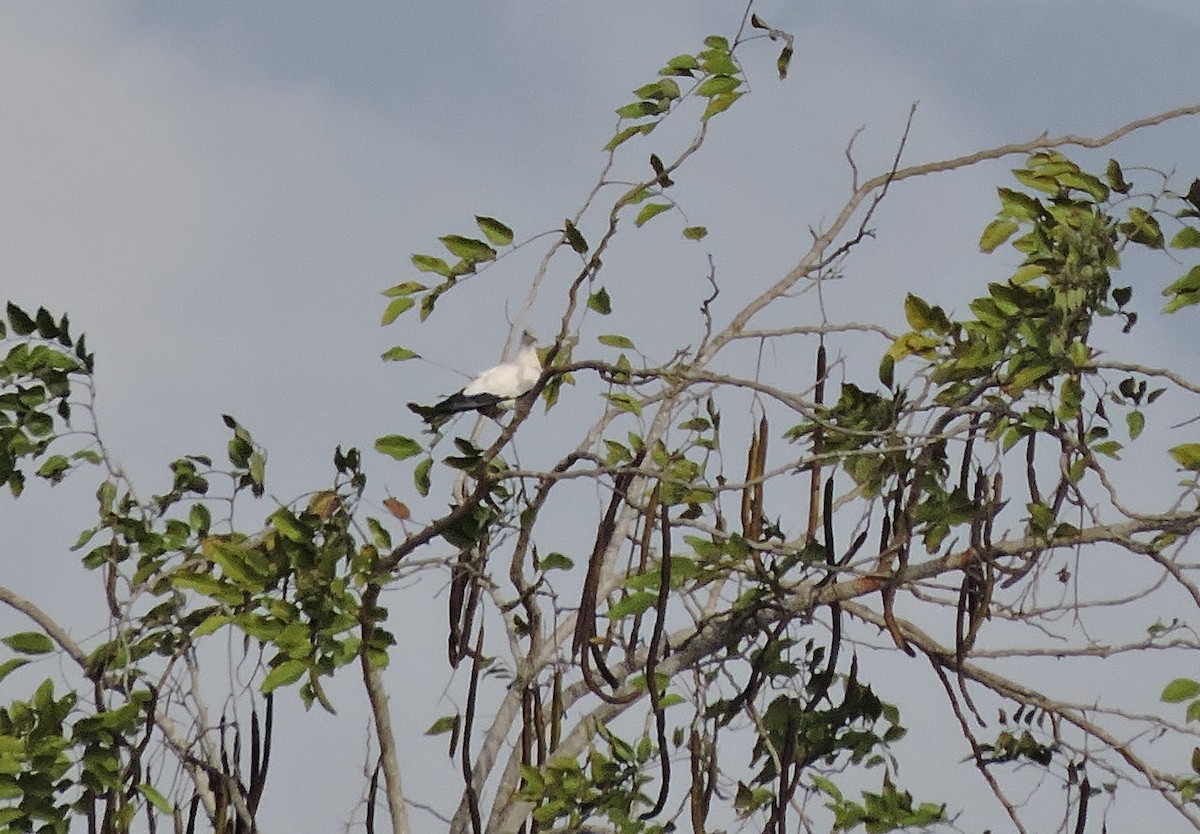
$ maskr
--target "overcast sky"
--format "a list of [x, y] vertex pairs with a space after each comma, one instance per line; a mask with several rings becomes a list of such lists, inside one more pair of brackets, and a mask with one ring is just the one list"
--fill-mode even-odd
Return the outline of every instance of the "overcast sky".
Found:
[[[148, 494], [165, 489], [168, 461], [188, 452], [221, 455], [227, 436], [218, 415], [232, 412], [269, 451], [269, 489], [283, 500], [328, 483], [334, 445], [369, 447], [380, 434], [418, 431], [402, 404], [454, 390], [460, 377], [495, 360], [508, 333], [503, 310], [520, 304], [524, 276], [493, 285], [469, 330], [379, 328], [382, 288], [415, 277], [408, 255], [436, 249], [437, 235], [472, 231], [472, 214], [497, 215], [526, 238], [573, 215], [599, 170], [618, 107], [672, 55], [697, 49], [705, 34], [735, 32], [741, 9], [729, 2], [518, 2], [454, 3], [14, 2], [0, 7], [0, 288], [21, 306], [67, 312], [96, 354], [99, 416], [111, 450]], [[911, 104], [920, 101], [906, 161], [928, 161], [1049, 132], [1099, 135], [1133, 118], [1195, 102], [1200, 6], [1195, 0], [970, 2], [790, 1], [758, 5], [760, 16], [797, 36], [791, 78], [778, 82], [770, 49], [745, 53], [753, 94], [713, 125], [712, 136], [683, 188], [730, 283], [761, 287], [792, 266], [807, 244], [807, 230], [833, 215], [849, 191], [843, 148], [859, 126], [858, 163], [867, 176], [887, 167]], [[959, 175], [910, 184], [880, 211], [880, 239], [853, 258], [847, 279], [863, 283], [841, 312], [901, 324], [897, 303], [909, 289], [960, 305], [982, 287], [977, 237], [995, 211], [994, 189], [1018, 159]], [[18, 505], [1, 497], [5, 582], [66, 618], [78, 601], [56, 590], [78, 557], [65, 551], [88, 521], [94, 480], [32, 488]], [[348, 772], [332, 786], [282, 798], [268, 786], [268, 830], [333, 831], [353, 810], [365, 720], [350, 709], [338, 720], [315, 717], [303, 732], [346, 738]], [[1102, 166], [1106, 157], [1194, 174], [1200, 120], [1142, 133], [1112, 150], [1081, 158]], [[670, 273], [630, 260], [629, 275], [649, 312], [680, 292]], [[677, 337], [650, 312], [621, 320], [640, 345], [668, 357]], [[1149, 348], [1195, 354], [1193, 328], [1158, 323], [1142, 335]], [[372, 497], [389, 491], [411, 501], [408, 469], [372, 462]], [[378, 355], [393, 344], [412, 346], [438, 364], [388, 365]], [[411, 764], [406, 775], [414, 794], [444, 808], [447, 799]], [[535, 308], [531, 323], [541, 335], [553, 331], [557, 310]], [[392, 667], [397, 693], [405, 687], [403, 647]], [[441, 635], [441, 602], [428, 608]], [[5, 609], [0, 632], [19, 627]], [[436, 713], [411, 718], [422, 730]], [[73, 624], [81, 635], [100, 621]]]

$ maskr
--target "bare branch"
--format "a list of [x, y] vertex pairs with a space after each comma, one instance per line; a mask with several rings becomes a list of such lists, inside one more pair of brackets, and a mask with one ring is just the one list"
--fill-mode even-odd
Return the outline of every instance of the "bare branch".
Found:
[[33, 620], [81, 669], [86, 672], [88, 655], [57, 622], [32, 602], [20, 596], [8, 588], [0, 586], [0, 601]]

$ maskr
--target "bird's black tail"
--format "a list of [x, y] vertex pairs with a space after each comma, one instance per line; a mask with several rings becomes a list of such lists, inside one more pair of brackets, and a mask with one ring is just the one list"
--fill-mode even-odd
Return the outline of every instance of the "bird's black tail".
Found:
[[503, 398], [490, 394], [465, 395], [459, 392], [431, 406], [426, 406], [413, 402], [408, 403], [408, 408], [433, 428], [437, 428], [455, 414], [470, 411], [478, 411], [486, 416], [493, 417], [499, 413], [498, 405], [503, 402]]

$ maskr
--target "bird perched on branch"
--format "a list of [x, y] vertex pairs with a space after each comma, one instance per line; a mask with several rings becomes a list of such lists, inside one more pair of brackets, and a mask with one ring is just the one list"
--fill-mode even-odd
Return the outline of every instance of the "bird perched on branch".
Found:
[[522, 335], [520, 348], [515, 358], [484, 371], [477, 376], [460, 391], [431, 406], [409, 403], [407, 407], [435, 429], [457, 412], [476, 411], [490, 417], [496, 417], [502, 405], [516, 399], [532, 389], [540, 377], [542, 369], [534, 335], [527, 330]]

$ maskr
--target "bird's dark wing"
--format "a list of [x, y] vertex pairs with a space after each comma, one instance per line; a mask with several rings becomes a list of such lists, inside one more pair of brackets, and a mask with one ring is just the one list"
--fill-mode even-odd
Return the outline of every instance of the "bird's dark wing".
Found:
[[445, 399], [431, 407], [433, 414], [450, 414], [468, 411], [482, 411], [493, 407], [504, 401], [505, 398], [495, 394], [483, 393], [468, 395], [459, 392]]
[[408, 403], [408, 408], [419, 416], [427, 423], [435, 427], [443, 423], [454, 414], [469, 411], [478, 411], [489, 417], [493, 417], [500, 412], [497, 407], [505, 398], [492, 394], [482, 394], [466, 395], [460, 392], [446, 398], [435, 405], [426, 406], [415, 403]]

